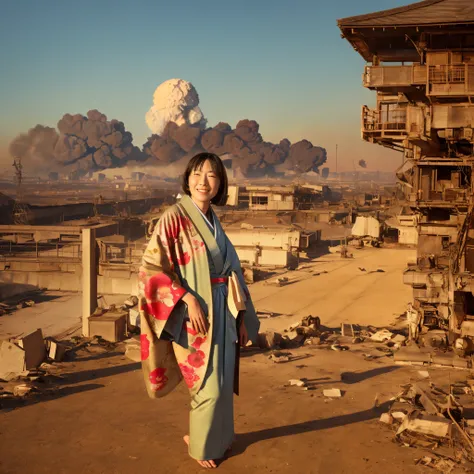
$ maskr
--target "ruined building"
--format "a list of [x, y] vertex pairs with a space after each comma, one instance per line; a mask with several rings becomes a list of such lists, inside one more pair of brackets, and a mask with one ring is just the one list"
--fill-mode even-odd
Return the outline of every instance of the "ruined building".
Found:
[[363, 75], [363, 85], [376, 93], [376, 108], [362, 107], [362, 139], [403, 152], [404, 160], [397, 174], [404, 187], [409, 205], [416, 214], [419, 235], [416, 264], [410, 265], [405, 272], [405, 282], [413, 286], [414, 306], [421, 317], [421, 323], [431, 329], [444, 329], [455, 346], [467, 352], [474, 350], [474, 274], [474, 224], [472, 191], [474, 127], [474, 0], [427, 0], [403, 7], [339, 20], [338, 24], [344, 37], [367, 62]]

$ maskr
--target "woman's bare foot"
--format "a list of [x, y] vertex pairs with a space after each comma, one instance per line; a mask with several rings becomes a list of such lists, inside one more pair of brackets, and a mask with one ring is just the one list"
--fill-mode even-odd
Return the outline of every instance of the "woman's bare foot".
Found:
[[[217, 466], [214, 460], [196, 460], [202, 467], [207, 468], [217, 468]], [[189, 435], [185, 435], [183, 438], [184, 441], [189, 448]]]

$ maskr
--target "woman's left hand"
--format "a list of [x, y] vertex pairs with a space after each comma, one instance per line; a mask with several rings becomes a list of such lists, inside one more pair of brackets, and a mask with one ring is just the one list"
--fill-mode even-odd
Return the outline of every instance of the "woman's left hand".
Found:
[[248, 333], [244, 322], [242, 321], [239, 328], [239, 343], [241, 347], [245, 347], [247, 345], [248, 339]]

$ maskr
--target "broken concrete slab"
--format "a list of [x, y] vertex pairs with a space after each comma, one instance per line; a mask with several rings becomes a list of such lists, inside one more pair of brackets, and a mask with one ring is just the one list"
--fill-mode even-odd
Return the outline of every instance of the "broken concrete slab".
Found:
[[420, 365], [429, 364], [431, 361], [431, 357], [429, 351], [424, 350], [422, 351], [417, 345], [413, 344], [412, 345], [401, 347], [394, 355], [394, 359], [395, 363], [412, 363], [415, 365]]
[[460, 358], [459, 356], [451, 354], [442, 354], [436, 353], [438, 354], [433, 354], [431, 359], [433, 365], [440, 366], [449, 367], [453, 367], [461, 369], [469, 369], [472, 365], [472, 361], [469, 359]]
[[391, 340], [393, 343], [402, 345], [402, 344], [406, 342], [407, 338], [406, 336], [399, 334], [397, 334], [393, 336]]
[[289, 382], [290, 386], [305, 387], [306, 385], [305, 381], [304, 381], [300, 379], [290, 379]]
[[370, 339], [375, 342], [384, 342], [388, 340], [392, 339], [393, 333], [387, 329], [383, 329], [378, 331], [370, 336]]
[[68, 348], [66, 345], [53, 340], [51, 340], [49, 344], [49, 348], [48, 355], [49, 359], [59, 362], [63, 360]]
[[25, 351], [17, 345], [11, 342], [7, 341], [2, 341], [0, 348], [0, 379], [7, 380], [3, 378], [9, 374], [14, 373], [19, 374], [25, 370]]
[[393, 424], [394, 420], [394, 419], [390, 413], [383, 413], [380, 417], [379, 421], [386, 424], [390, 425]]
[[257, 339], [257, 345], [262, 349], [270, 349], [280, 345], [282, 340], [282, 336], [280, 333], [273, 331], [266, 331], [258, 334]]
[[338, 398], [342, 397], [342, 393], [340, 389], [334, 388], [330, 389], [327, 389], [323, 390], [323, 394], [325, 397], [334, 398]]
[[291, 353], [287, 352], [282, 352], [276, 351], [271, 354], [270, 359], [275, 363], [282, 363], [289, 362], [291, 359]]
[[417, 417], [408, 416], [404, 419], [396, 434], [397, 436], [406, 430], [411, 432], [443, 438], [450, 437], [452, 422], [443, 417], [432, 415], [419, 414]]
[[15, 396], [19, 396], [22, 397], [26, 395], [32, 391], [33, 389], [34, 388], [30, 385], [26, 384], [22, 384], [15, 386], [13, 389], [13, 393]]
[[46, 358], [46, 349], [41, 329], [37, 329], [37, 330], [17, 340], [18, 345], [25, 351], [25, 363], [26, 369], [35, 368], [39, 366]]
[[413, 386], [419, 396], [419, 401], [422, 405], [425, 411], [430, 414], [435, 415], [439, 413], [440, 409], [432, 398], [429, 393], [429, 387], [425, 387], [418, 384]]

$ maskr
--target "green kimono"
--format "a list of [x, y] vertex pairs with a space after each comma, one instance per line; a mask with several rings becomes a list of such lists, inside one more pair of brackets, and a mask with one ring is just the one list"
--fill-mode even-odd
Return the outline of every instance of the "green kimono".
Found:
[[[243, 278], [239, 260], [234, 248], [225, 234], [214, 212], [211, 223], [206, 219], [188, 196], [184, 196], [178, 203], [168, 209], [159, 220], [145, 253], [139, 276], [140, 293], [142, 366], [149, 395], [154, 398], [162, 397], [174, 389], [181, 379], [185, 380], [191, 395], [190, 432], [189, 454], [197, 460], [222, 459], [234, 436], [233, 419], [233, 397], [236, 343], [238, 338], [236, 320], [239, 304], [235, 304], [235, 292], [228, 291], [231, 280], [237, 287], [237, 294], [242, 294], [241, 303], [245, 305], [240, 317], [246, 326], [250, 339], [255, 340], [260, 325]], [[187, 316], [187, 307], [180, 299], [188, 291], [197, 297], [210, 324], [207, 335], [196, 333]], [[220, 283], [211, 284], [211, 279], [221, 278]], [[221, 282], [229, 277], [229, 283]]]

